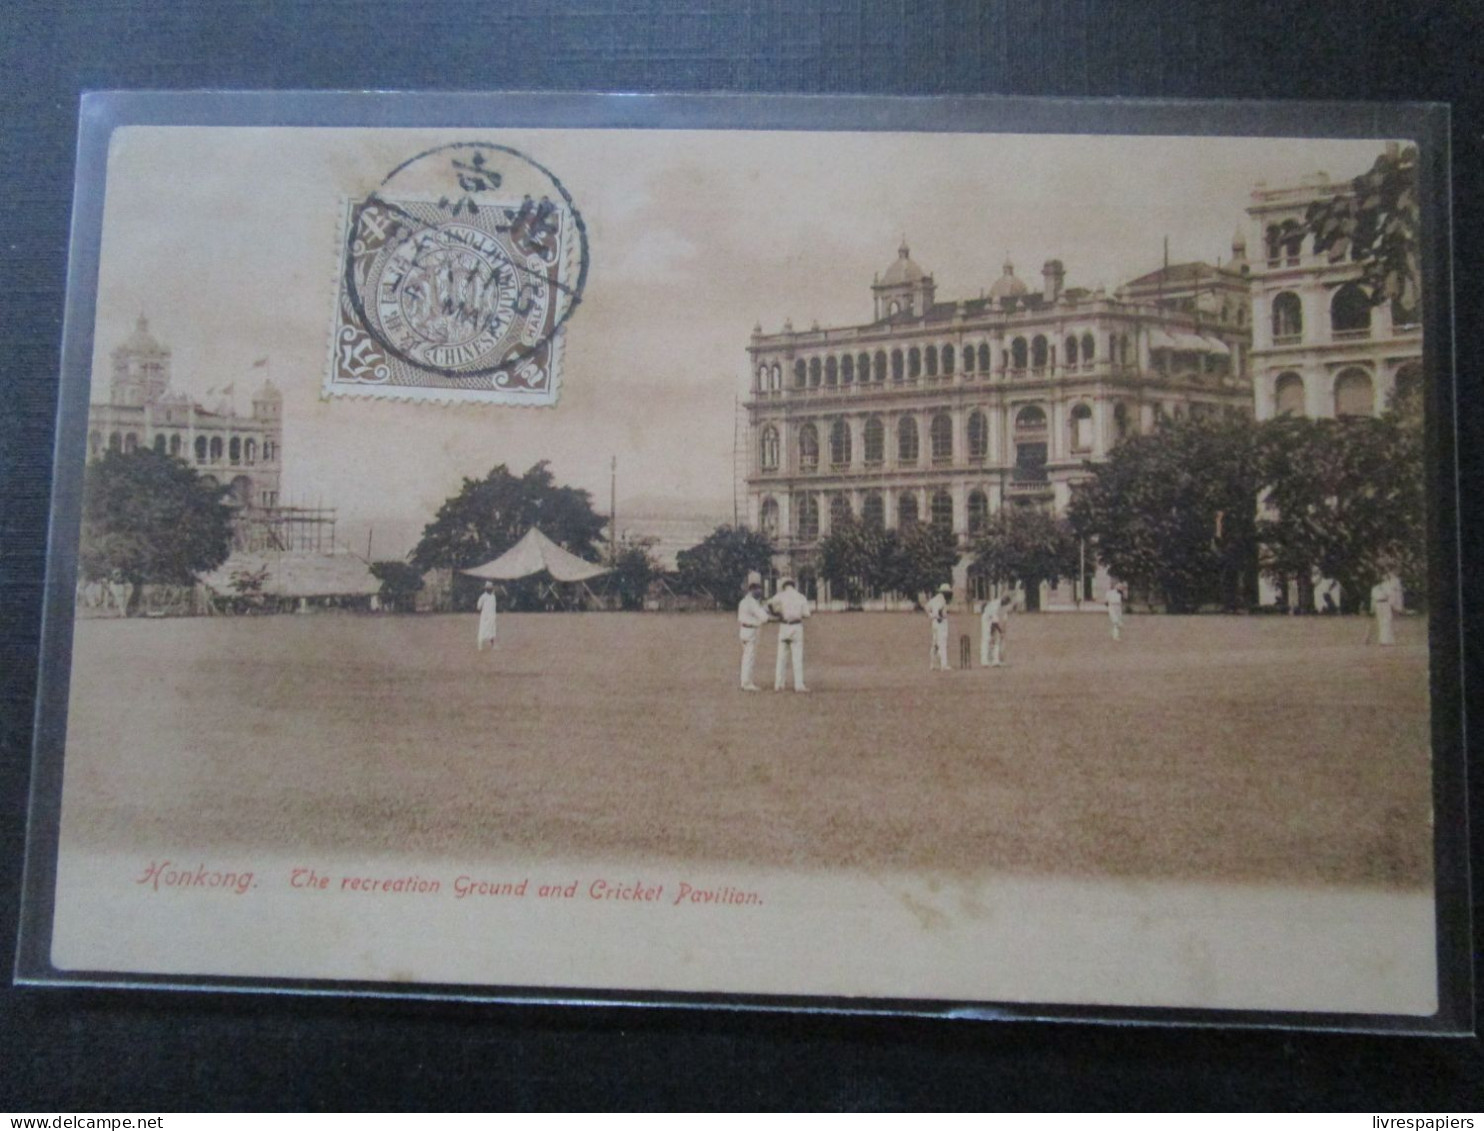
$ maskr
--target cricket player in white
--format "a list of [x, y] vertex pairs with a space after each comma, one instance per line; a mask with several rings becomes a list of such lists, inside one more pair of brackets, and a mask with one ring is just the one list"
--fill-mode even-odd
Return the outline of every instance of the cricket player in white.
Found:
[[780, 591], [766, 604], [769, 611], [783, 622], [779, 630], [774, 691], [783, 691], [788, 660], [791, 655], [795, 692], [805, 692], [809, 690], [804, 682], [804, 628], [803, 623], [810, 615], [809, 601], [794, 587], [793, 579], [783, 578], [780, 583]]
[[755, 692], [760, 689], [754, 684], [753, 676], [759, 630], [770, 618], [767, 610], [759, 599], [762, 591], [760, 574], [752, 573], [747, 578], [747, 590], [737, 609], [742, 652], [741, 671], [741, 687], [743, 691]]
[[948, 607], [952, 594], [952, 587], [945, 583], [939, 587], [937, 594], [927, 603], [926, 611], [931, 623], [932, 637], [929, 660], [929, 670], [933, 670], [935, 658], [941, 663], [941, 670], [950, 670], [948, 655], [949, 626], [948, 619]]
[[484, 589], [477, 602], [477, 608], [480, 614], [477, 635], [477, 649], [482, 651], [487, 647], [493, 649], [496, 638], [496, 598], [492, 582], [486, 582]]
[[1389, 582], [1383, 582], [1372, 589], [1372, 599], [1376, 643], [1381, 646], [1391, 646], [1395, 644], [1393, 621], [1393, 608], [1391, 600], [1391, 586]]
[[1005, 666], [1003, 655], [1005, 636], [1012, 605], [1012, 597], [1007, 594], [999, 598], [987, 601], [981, 613], [981, 638], [980, 642], [981, 666]]
[[1121, 586], [1115, 585], [1109, 588], [1105, 597], [1111, 628], [1111, 635], [1114, 640], [1120, 640], [1124, 616], [1123, 605], [1124, 601]]

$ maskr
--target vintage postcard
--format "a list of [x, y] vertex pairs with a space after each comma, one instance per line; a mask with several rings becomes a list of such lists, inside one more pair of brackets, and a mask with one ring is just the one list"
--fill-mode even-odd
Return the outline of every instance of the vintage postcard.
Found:
[[40, 983], [144, 984], [1243, 1023], [1455, 1031], [1470, 1024], [1450, 469], [1443, 112], [982, 102], [491, 97], [103, 95], [86, 102], [59, 440], [43, 695], [20, 979]]

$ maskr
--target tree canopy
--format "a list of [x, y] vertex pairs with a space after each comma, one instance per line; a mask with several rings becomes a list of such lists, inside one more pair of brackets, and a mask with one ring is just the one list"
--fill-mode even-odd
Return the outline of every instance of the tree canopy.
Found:
[[1055, 586], [1064, 577], [1075, 576], [1079, 567], [1079, 549], [1076, 536], [1066, 520], [1038, 509], [1012, 506], [1002, 509], [989, 518], [984, 529], [972, 541], [974, 559], [970, 569], [997, 585], [1022, 584], [1028, 591], [1045, 581]]
[[866, 592], [891, 587], [893, 572], [900, 551], [896, 533], [887, 531], [879, 524], [851, 517], [836, 520], [819, 545], [819, 572], [835, 589], [844, 594], [848, 605], [857, 606]]
[[232, 509], [223, 502], [229, 489], [209, 483], [181, 460], [142, 448], [130, 453], [109, 452], [87, 466], [85, 473], [80, 555], [81, 571], [89, 578], [108, 578], [116, 573], [137, 586], [143, 583], [192, 585], [198, 575], [222, 565], [229, 556], [232, 538]]
[[629, 538], [625, 536], [614, 550], [610, 563], [612, 570], [612, 581], [624, 610], [642, 609], [652, 581], [662, 573], [662, 567], [651, 551], [658, 541], [652, 537]]
[[695, 595], [708, 597], [722, 605], [735, 604], [740, 598], [749, 572], [765, 573], [770, 569], [774, 546], [769, 536], [744, 526], [718, 525], [700, 544], [677, 554], [678, 582], [683, 591]]
[[930, 523], [919, 522], [912, 525], [887, 543], [888, 555], [882, 578], [882, 588], [893, 590], [920, 601], [922, 594], [938, 589], [939, 585], [952, 582], [952, 572], [959, 559], [957, 541], [952, 531]]

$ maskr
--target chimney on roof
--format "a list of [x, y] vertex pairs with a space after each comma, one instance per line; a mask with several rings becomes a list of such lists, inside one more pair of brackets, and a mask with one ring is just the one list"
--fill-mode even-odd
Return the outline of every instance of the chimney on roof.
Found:
[[1049, 305], [1056, 303], [1062, 292], [1065, 274], [1062, 262], [1058, 259], [1049, 259], [1043, 266], [1043, 295], [1045, 303]]

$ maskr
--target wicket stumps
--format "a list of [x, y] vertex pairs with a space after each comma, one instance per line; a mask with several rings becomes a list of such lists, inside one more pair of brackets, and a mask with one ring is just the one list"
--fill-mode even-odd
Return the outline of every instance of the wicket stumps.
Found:
[[967, 633], [960, 636], [959, 661], [959, 667], [962, 671], [971, 668], [971, 638]]

